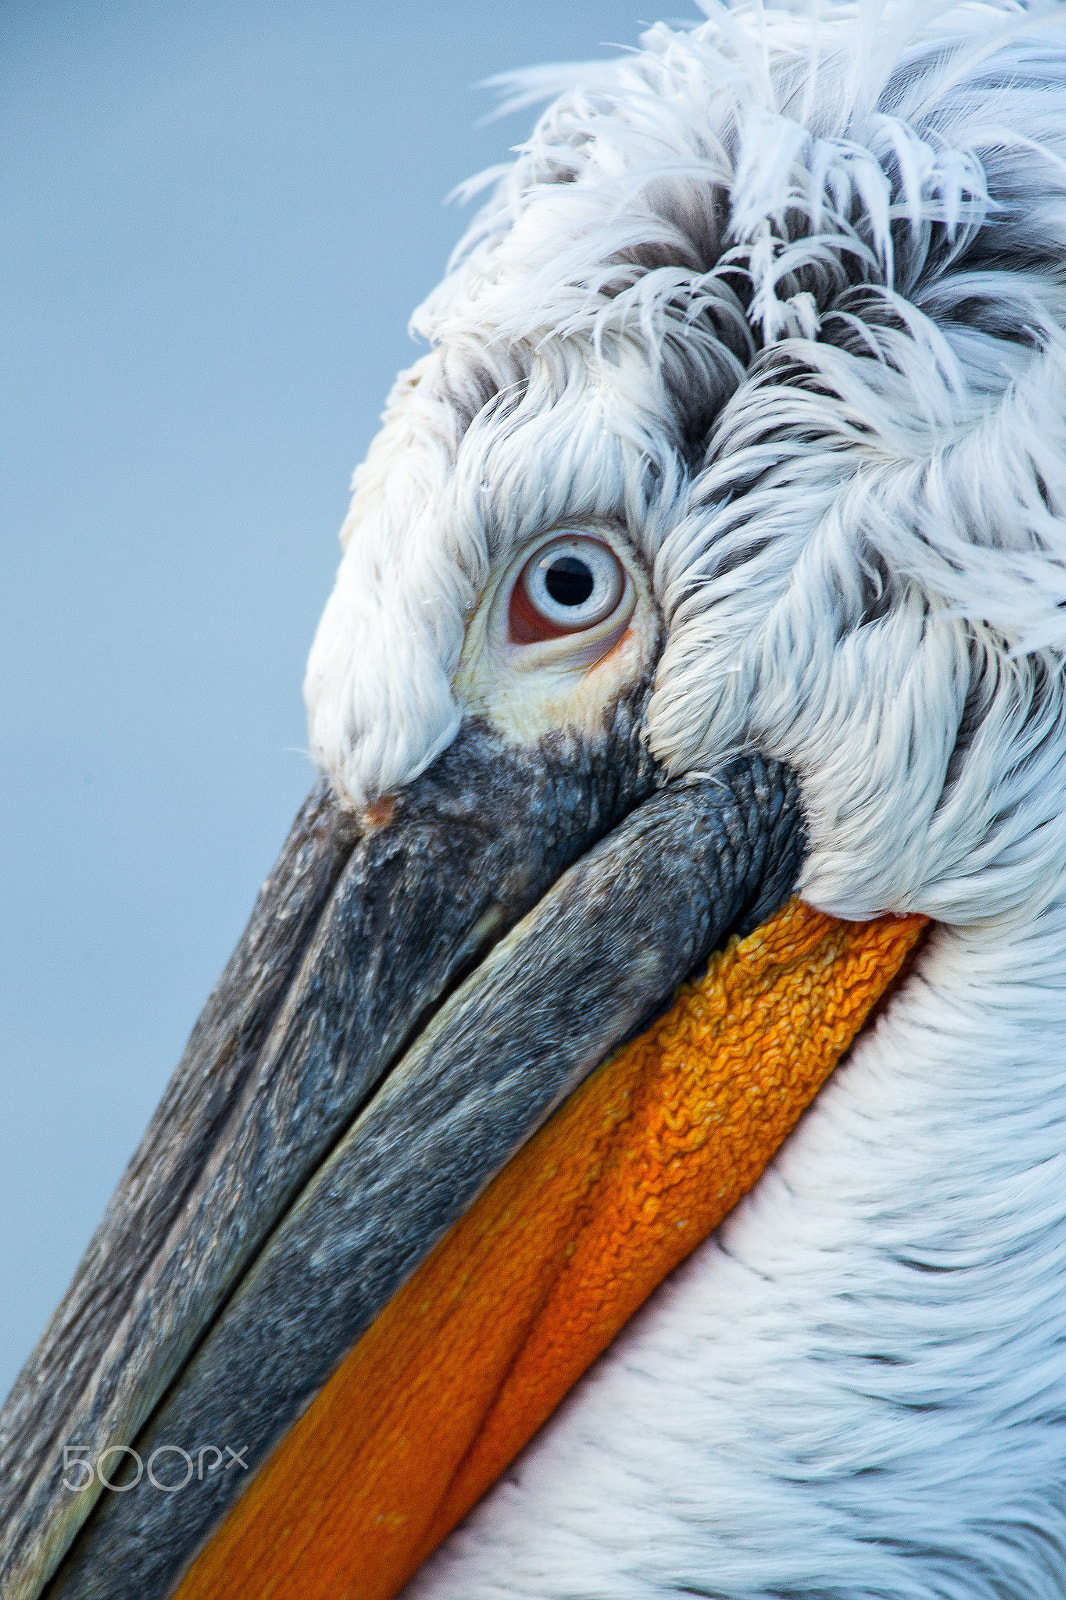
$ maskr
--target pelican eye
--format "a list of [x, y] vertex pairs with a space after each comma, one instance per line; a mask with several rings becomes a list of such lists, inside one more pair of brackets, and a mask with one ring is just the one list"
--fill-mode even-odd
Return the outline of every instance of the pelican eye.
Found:
[[573, 535], [554, 538], [535, 552], [524, 565], [512, 592], [510, 608], [510, 632], [513, 643], [528, 644], [582, 633], [605, 622], [617, 611], [627, 593], [627, 576], [619, 560], [606, 544], [592, 537]]

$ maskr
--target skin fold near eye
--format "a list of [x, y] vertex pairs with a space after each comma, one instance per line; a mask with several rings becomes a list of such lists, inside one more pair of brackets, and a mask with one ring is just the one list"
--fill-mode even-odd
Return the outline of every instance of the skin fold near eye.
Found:
[[560, 530], [524, 544], [487, 590], [471, 618], [454, 686], [457, 697], [471, 712], [485, 717], [505, 735], [526, 741], [561, 726], [590, 730], [598, 727], [604, 705], [651, 673], [658, 653], [661, 625], [647, 575], [634, 551], [618, 529], [600, 527]]

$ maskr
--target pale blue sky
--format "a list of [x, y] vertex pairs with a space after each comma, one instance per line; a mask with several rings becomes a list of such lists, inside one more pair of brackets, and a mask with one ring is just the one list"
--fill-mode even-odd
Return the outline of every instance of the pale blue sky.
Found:
[[0, 712], [4, 753], [0, 787], [0, 1394], [7, 1389], [63, 1288], [179, 1054], [189, 1027], [230, 950], [310, 779], [300, 689], [303, 660], [331, 579], [350, 472], [366, 448], [392, 374], [416, 354], [405, 333], [409, 311], [438, 277], [463, 218], [441, 198], [463, 176], [501, 158], [530, 115], [477, 130], [489, 99], [472, 91], [478, 79], [516, 65], [601, 54], [603, 44], [634, 45], [649, 6], [625, 0], [378, 0], [5, 0], [0, 28], [0, 542]]

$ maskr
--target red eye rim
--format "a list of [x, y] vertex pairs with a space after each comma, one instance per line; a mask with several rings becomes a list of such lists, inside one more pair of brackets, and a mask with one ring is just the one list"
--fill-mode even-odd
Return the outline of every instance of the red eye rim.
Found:
[[[620, 624], [623, 632], [632, 610], [632, 586], [626, 568], [608, 542], [585, 533], [562, 533], [548, 540], [524, 562], [512, 586], [508, 602], [508, 635], [512, 645], [527, 646], [568, 639], [577, 640], [586, 634], [592, 639], [600, 637], [619, 613], [624, 613]], [[556, 550], [562, 555], [576, 554], [585, 560], [584, 553], [591, 547], [596, 553], [592, 563], [593, 573], [598, 567], [602, 578], [604, 559], [613, 568], [608, 593], [615, 592], [610, 611], [601, 610], [592, 617], [578, 613], [572, 624], [548, 616], [537, 604], [530, 591], [536, 582], [530, 576]]]
[[527, 593], [520, 574], [512, 589], [508, 614], [509, 633], [511, 641], [518, 645], [528, 645], [562, 638], [573, 637], [578, 630], [564, 628], [541, 616], [535, 608]]

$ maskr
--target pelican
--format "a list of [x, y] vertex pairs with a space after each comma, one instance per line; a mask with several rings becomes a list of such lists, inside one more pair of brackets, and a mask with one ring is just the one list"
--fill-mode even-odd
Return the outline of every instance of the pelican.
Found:
[[510, 103], [549, 102], [414, 323], [430, 349], [396, 384], [354, 490], [342, 561], [310, 655], [305, 690], [317, 780], [90, 1249], [2, 1413], [3, 1600], [278, 1600], [657, 1600], [680, 1593], [753, 1600], [1045, 1600], [1066, 1590], [1066, 13], [1005, 3], [764, 6], [742, 2], [689, 27], [656, 25], [618, 59], [511, 78]]

